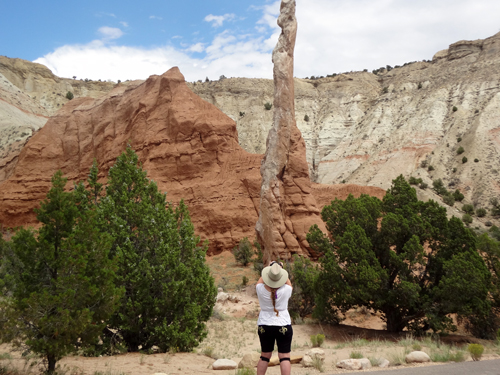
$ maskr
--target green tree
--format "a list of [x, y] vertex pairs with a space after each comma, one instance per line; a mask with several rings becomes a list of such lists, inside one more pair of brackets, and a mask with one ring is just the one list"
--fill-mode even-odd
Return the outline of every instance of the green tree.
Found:
[[314, 287], [319, 271], [318, 267], [313, 263], [309, 259], [295, 255], [293, 258], [293, 263], [286, 262], [285, 269], [288, 271], [290, 280], [294, 288], [293, 293], [288, 303], [288, 308], [293, 319], [297, 319], [299, 317], [303, 319], [308, 315], [312, 314], [315, 306], [315, 297], [316, 295]]
[[462, 211], [463, 211], [468, 214], [471, 215], [474, 213], [474, 208], [472, 204], [464, 204], [462, 207]]
[[170, 349], [185, 351], [197, 346], [207, 333], [205, 322], [210, 318], [216, 298], [216, 288], [205, 259], [207, 245], [199, 246], [200, 238], [195, 235], [186, 205], [182, 201], [176, 206], [166, 201], [166, 195], [160, 192], [155, 182], [148, 179], [145, 172], [139, 164], [137, 154], [128, 146], [109, 171], [105, 197], [98, 199], [98, 210], [101, 216], [101, 224], [115, 238], [110, 253], [119, 258], [118, 283], [126, 289], [118, 311], [110, 319], [110, 327], [118, 330], [130, 351], [147, 350], [156, 345], [163, 351]]
[[440, 179], [438, 179], [433, 181], [433, 187], [437, 194], [443, 196], [448, 194], [448, 193], [447, 189], [444, 186], [443, 181]]
[[37, 218], [42, 224], [40, 230], [21, 229], [16, 233], [4, 256], [6, 264], [3, 276], [8, 292], [1, 301], [0, 335], [4, 341], [10, 341], [19, 346], [26, 345], [30, 350], [43, 356], [47, 363], [47, 373], [54, 374], [56, 362], [69, 353], [76, 351], [78, 346], [94, 343], [101, 332], [106, 321], [116, 308], [122, 291], [114, 285], [116, 261], [110, 259], [108, 255], [112, 240], [109, 234], [97, 230], [95, 212], [77, 209], [74, 194], [63, 191], [67, 181], [59, 170], [52, 178], [52, 186], [40, 208], [36, 210]]
[[[490, 306], [488, 300], [487, 268], [476, 250], [474, 236], [457, 218], [447, 219], [446, 210], [433, 201], [424, 202], [418, 201], [415, 190], [400, 175], [393, 183], [383, 200], [363, 195], [359, 198], [349, 197], [344, 201], [336, 200], [322, 209], [322, 217], [331, 236], [327, 236], [313, 225], [307, 238], [313, 249], [322, 253], [320, 272], [316, 283], [317, 303], [315, 314], [320, 319], [335, 322], [340, 321], [343, 313], [355, 306], [364, 306], [377, 312], [381, 312], [389, 331], [398, 332], [406, 328], [418, 331], [432, 330], [441, 331], [454, 328], [449, 314], [457, 313], [460, 317], [485, 316]], [[463, 267], [469, 267], [467, 271], [468, 283], [478, 286], [470, 290], [463, 288], [465, 284], [457, 279]], [[453, 286], [460, 290], [460, 304], [452, 303], [457, 293], [450, 293]], [[477, 305], [478, 300], [487, 301]]]
[[72, 100], [74, 98], [74, 94], [70, 91], [68, 91], [66, 95], [66, 97], [68, 100]]
[[236, 262], [246, 267], [251, 261], [251, 259], [254, 253], [252, 246], [250, 242], [247, 237], [246, 237], [239, 241], [238, 246], [234, 247], [232, 252], [235, 258]]
[[455, 201], [459, 201], [460, 202], [464, 199], [464, 195], [461, 193], [459, 189], [456, 189], [454, 193], [453, 194], [454, 199], [455, 197]]

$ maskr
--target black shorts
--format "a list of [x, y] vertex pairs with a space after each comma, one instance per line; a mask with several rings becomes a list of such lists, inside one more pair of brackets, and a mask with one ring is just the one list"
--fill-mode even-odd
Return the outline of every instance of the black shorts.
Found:
[[282, 326], [278, 326], [258, 325], [258, 333], [261, 345], [261, 352], [273, 352], [276, 341], [278, 350], [279, 353], [287, 353], [291, 352], [291, 345], [293, 333], [292, 325]]

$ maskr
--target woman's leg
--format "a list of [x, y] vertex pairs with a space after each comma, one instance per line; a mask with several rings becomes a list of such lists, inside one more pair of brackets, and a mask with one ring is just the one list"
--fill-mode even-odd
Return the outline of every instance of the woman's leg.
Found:
[[[280, 360], [280, 367], [281, 375], [290, 375], [291, 373], [291, 366], [290, 357], [291, 353], [290, 352], [288, 353], [278, 353], [278, 356]], [[284, 359], [286, 360], [281, 360]]]
[[[260, 358], [257, 367], [257, 375], [263, 375], [266, 373], [270, 358], [271, 358], [272, 354], [272, 352], [262, 352], [261, 354], [261, 360]], [[262, 359], [263, 358], [267, 358], [268, 360], [266, 361]]]

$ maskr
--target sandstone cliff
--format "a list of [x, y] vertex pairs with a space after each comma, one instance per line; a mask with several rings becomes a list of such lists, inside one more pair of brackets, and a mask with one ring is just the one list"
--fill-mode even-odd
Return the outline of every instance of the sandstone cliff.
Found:
[[[368, 72], [353, 72], [316, 80], [295, 79], [296, 119], [307, 146], [307, 158], [313, 180], [320, 183], [331, 184], [344, 182], [388, 188], [392, 179], [399, 175], [420, 177], [431, 186], [433, 179], [441, 178], [449, 188], [462, 190], [468, 201], [487, 207], [489, 198], [500, 195], [499, 162], [500, 154], [500, 33], [485, 40], [457, 42], [434, 56], [433, 60], [411, 63], [376, 75]], [[272, 102], [272, 81], [233, 78], [212, 82], [191, 84], [192, 90], [206, 100], [214, 104], [236, 121], [241, 145], [249, 152], [263, 152], [267, 133], [272, 123], [272, 113], [264, 108], [265, 102]], [[456, 151], [460, 145], [466, 150], [460, 157]], [[464, 155], [468, 158], [468, 163], [461, 163]], [[422, 169], [422, 161], [428, 166]], [[435, 170], [429, 171], [430, 164]]]
[[[260, 177], [259, 171], [262, 155], [248, 153], [239, 146], [235, 123], [212, 105], [204, 101], [189, 90], [177, 68], [173, 68], [162, 76], [153, 76], [137, 87], [118, 86], [101, 99], [81, 98], [73, 99], [48, 120], [47, 124], [29, 140], [20, 153], [18, 162], [9, 178], [0, 185], [0, 221], [4, 226], [37, 225], [33, 210], [49, 191], [51, 175], [60, 168], [69, 179], [68, 188], [76, 181], [85, 180], [92, 162], [96, 158], [100, 168], [100, 177], [103, 181], [110, 167], [129, 142], [136, 151], [149, 177], [156, 181], [161, 190], [167, 192], [167, 199], [175, 203], [184, 198], [190, 210], [197, 234], [210, 241], [210, 253], [216, 253], [231, 249], [244, 237], [254, 238], [259, 205]], [[324, 196], [323, 200], [333, 199], [335, 195], [331, 191], [318, 189], [318, 194]], [[383, 191], [378, 189], [377, 194], [383, 195]]]

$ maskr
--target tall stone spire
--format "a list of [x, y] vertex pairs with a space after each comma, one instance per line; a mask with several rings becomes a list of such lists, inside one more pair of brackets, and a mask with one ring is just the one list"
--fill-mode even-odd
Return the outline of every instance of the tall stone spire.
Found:
[[256, 228], [258, 239], [263, 247], [265, 261], [278, 258], [287, 259], [294, 254], [309, 256], [313, 255], [305, 237], [311, 225], [316, 224], [324, 230], [324, 225], [320, 217], [315, 199], [311, 193], [311, 184], [306, 157], [305, 143], [296, 124], [295, 113], [293, 72], [294, 68], [294, 51], [297, 29], [297, 21], [295, 16], [296, 0], [282, 0], [278, 23], [282, 31], [272, 56], [274, 67], [274, 106], [273, 124], [267, 138], [265, 155], [261, 167], [262, 183], [260, 197], [260, 213]]

